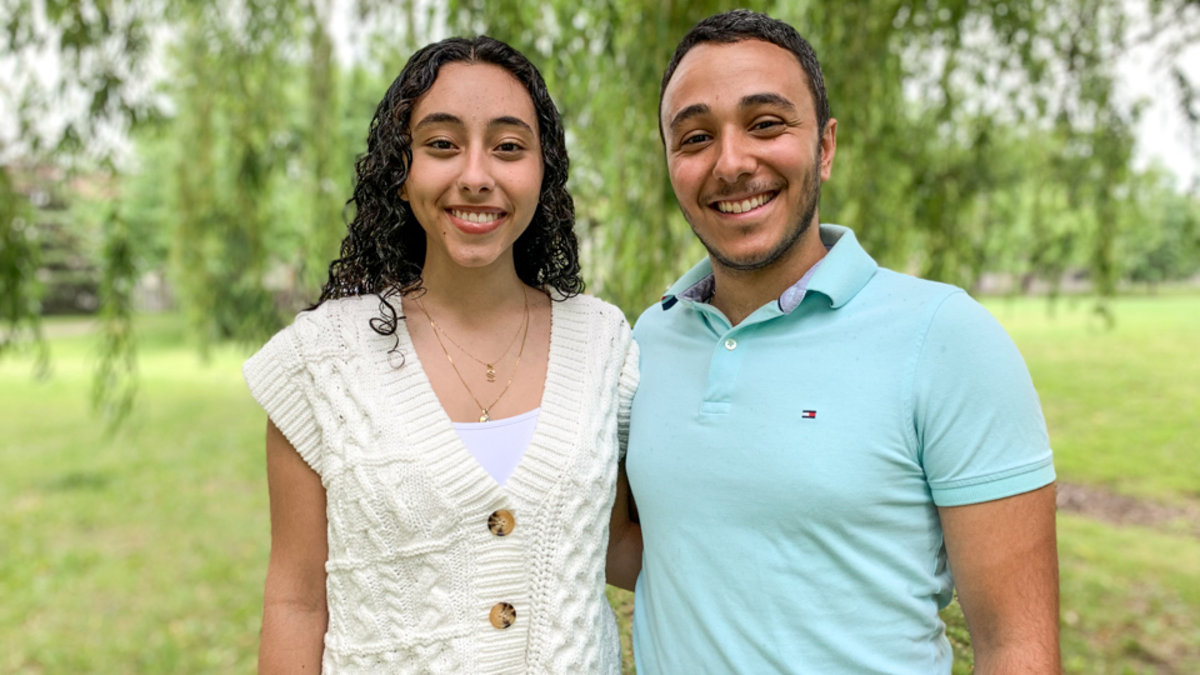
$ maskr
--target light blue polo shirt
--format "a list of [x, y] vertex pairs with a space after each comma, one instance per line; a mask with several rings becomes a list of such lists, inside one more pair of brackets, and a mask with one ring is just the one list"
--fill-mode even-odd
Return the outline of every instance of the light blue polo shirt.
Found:
[[986, 502], [1039, 488], [1055, 480], [1045, 423], [1028, 372], [1016, 347], [989, 313], [960, 289], [880, 269], [847, 228], [821, 225], [820, 236], [830, 250], [809, 280], [800, 304], [768, 302], [735, 328], [712, 305], [679, 296], [712, 272], [705, 259], [641, 316], [634, 331], [641, 350], [641, 381], [633, 403], [627, 470], [640, 517], [645, 547], [632, 624], [638, 675], [766, 674], [770, 673], [927, 675], [951, 672], [952, 654], [937, 612], [953, 597], [937, 507]]

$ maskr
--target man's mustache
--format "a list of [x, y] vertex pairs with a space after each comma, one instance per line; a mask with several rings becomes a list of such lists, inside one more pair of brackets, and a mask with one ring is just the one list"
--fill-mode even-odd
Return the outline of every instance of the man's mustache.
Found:
[[725, 184], [715, 190], [705, 193], [702, 201], [706, 204], [726, 199], [730, 197], [746, 197], [762, 193], [781, 190], [783, 186], [776, 181], [757, 179], [739, 183]]

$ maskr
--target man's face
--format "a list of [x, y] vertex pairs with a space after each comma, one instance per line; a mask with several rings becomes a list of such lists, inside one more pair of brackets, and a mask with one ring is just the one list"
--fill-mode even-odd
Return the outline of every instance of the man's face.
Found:
[[815, 220], [821, 182], [829, 178], [835, 147], [836, 120], [830, 120], [825, 130], [819, 129], [815, 108], [803, 69], [793, 53], [765, 41], [747, 40], [729, 44], [705, 43], [693, 47], [681, 61], [663, 95], [662, 116], [669, 175], [683, 214], [716, 263], [731, 269], [754, 270], [770, 266], [790, 253]]

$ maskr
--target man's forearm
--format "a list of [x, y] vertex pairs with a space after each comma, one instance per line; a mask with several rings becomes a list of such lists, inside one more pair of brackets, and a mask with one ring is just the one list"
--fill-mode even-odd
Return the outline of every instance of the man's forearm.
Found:
[[976, 674], [981, 675], [1059, 675], [1061, 668], [1059, 645], [1059, 595], [1055, 513], [1055, 488], [1052, 484], [1030, 492], [989, 502], [939, 509], [952, 573], [975, 650]]
[[1057, 631], [1052, 635], [1032, 636], [1022, 641], [1015, 641], [1011, 644], [993, 646], [986, 642], [980, 643], [975, 640], [975, 675], [1062, 675]]
[[639, 524], [628, 522], [622, 530], [611, 537], [606, 566], [606, 580], [608, 584], [630, 591], [634, 590], [641, 567], [642, 559], [642, 545], [641, 528]]

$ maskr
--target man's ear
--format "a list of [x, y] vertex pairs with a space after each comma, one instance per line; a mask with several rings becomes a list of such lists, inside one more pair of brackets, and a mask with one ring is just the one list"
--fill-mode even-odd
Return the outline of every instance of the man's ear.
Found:
[[821, 157], [820, 180], [823, 182], [827, 181], [831, 176], [834, 157], [836, 153], [836, 138], [837, 120], [831, 117], [827, 122], [822, 134], [820, 141], [822, 153]]

